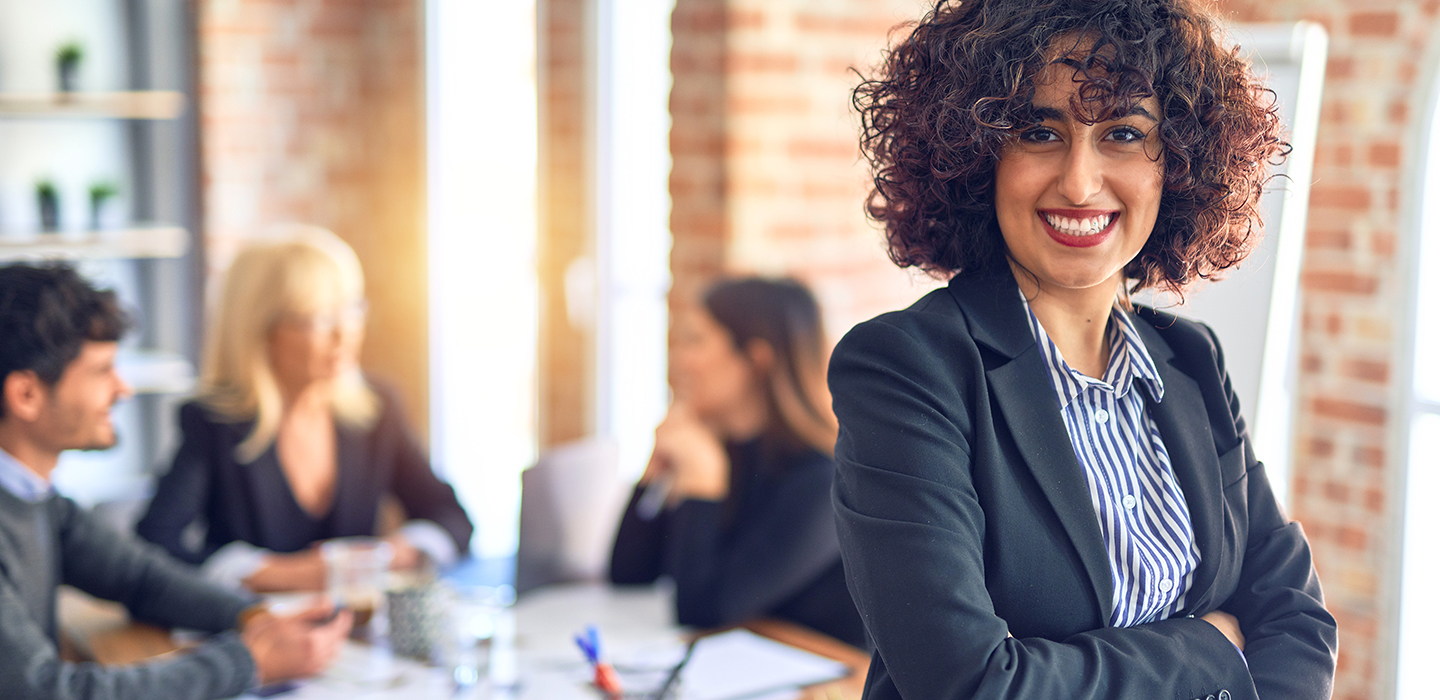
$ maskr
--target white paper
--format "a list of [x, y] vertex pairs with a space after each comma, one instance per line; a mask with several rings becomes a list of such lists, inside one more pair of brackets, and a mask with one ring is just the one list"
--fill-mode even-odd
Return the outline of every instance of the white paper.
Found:
[[845, 677], [850, 669], [844, 664], [760, 636], [745, 630], [733, 631], [701, 639], [681, 676], [684, 700], [730, 700], [754, 697], [762, 693], [769, 695], [775, 691], [799, 688]]

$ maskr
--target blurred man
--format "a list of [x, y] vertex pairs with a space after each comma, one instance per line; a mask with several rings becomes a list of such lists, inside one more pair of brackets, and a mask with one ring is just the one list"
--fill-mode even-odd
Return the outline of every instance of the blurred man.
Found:
[[[209, 583], [157, 550], [124, 538], [102, 526], [70, 500], [55, 493], [49, 478], [63, 450], [108, 448], [117, 440], [109, 409], [132, 392], [115, 371], [117, 344], [128, 323], [112, 292], [95, 290], [68, 265], [0, 267], [0, 688], [5, 698], [101, 700], [120, 699], [171, 700], [231, 697], [257, 685], [317, 673], [334, 658], [351, 624], [349, 612], [334, 616], [328, 606], [316, 606], [292, 616], [280, 616]], [[194, 649], [133, 666], [109, 667], [63, 662], [59, 657], [55, 592], [64, 583], [96, 596], [124, 603], [135, 619], [167, 627], [183, 627], [216, 633]]]

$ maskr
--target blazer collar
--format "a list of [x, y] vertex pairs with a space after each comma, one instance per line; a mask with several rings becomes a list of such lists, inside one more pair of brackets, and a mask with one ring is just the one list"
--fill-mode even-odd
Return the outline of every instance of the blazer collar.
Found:
[[[1108, 557], [1083, 471], [1062, 420], [1057, 397], [1030, 329], [1014, 278], [1008, 270], [961, 275], [950, 280], [949, 291], [965, 317], [972, 337], [1007, 360], [987, 369], [990, 391], [1006, 420], [1015, 444], [1076, 550], [1095, 592], [1096, 613], [1103, 624], [1109, 621], [1113, 605], [1113, 584]], [[1203, 396], [1197, 383], [1178, 365], [1176, 354], [1153, 324], [1159, 316], [1144, 311], [1131, 318], [1152, 359], [1166, 391], [1162, 401], [1147, 400], [1147, 406], [1163, 438], [1189, 511], [1200, 557], [1187, 598], [1186, 611], [1200, 609], [1212, 597], [1223, 541], [1223, 523], [1219, 466]]]
[[955, 276], [949, 283], [949, 291], [966, 316], [973, 339], [1012, 360], [1035, 346], [1036, 342], [1027, 325], [1024, 308], [1020, 298], [1018, 286], [1009, 268], [980, 271]]
[[949, 289], [966, 319], [972, 338], [1001, 355], [1006, 360], [986, 370], [988, 387], [1005, 420], [1017, 450], [1045, 496], [1076, 551], [1092, 587], [1095, 618], [1101, 626], [1108, 623], [1113, 609], [1114, 587], [1103, 537], [1090, 499], [1084, 471], [1075, 454], [1061, 416], [1059, 401], [1036, 341], [1027, 324], [1026, 315], [1014, 277], [1007, 270], [1002, 274], [973, 273], [952, 279]]

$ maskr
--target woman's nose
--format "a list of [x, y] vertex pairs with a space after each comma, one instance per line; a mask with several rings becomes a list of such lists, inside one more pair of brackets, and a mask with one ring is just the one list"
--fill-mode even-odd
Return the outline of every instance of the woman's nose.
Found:
[[1057, 186], [1059, 193], [1073, 205], [1085, 205], [1102, 189], [1104, 180], [1102, 157], [1086, 138], [1072, 145], [1065, 157]]

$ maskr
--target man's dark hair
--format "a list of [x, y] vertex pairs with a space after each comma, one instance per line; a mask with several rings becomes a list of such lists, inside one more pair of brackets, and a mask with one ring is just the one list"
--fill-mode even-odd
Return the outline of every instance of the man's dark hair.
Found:
[[[129, 318], [122, 310], [113, 291], [95, 289], [68, 264], [53, 263], [37, 266], [17, 264], [0, 267], [0, 388], [7, 376], [16, 371], [32, 371], [46, 384], [52, 385], [59, 380], [67, 366], [77, 358], [85, 341], [117, 341], [129, 327]], [[4, 417], [4, 400], [0, 396], [0, 417]]]

